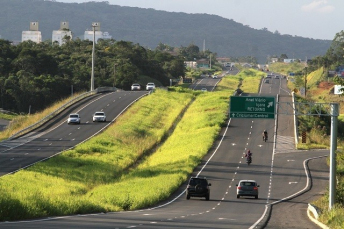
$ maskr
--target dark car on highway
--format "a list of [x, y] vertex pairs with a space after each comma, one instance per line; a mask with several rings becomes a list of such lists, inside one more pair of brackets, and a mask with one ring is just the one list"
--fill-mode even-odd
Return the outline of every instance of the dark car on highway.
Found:
[[187, 186], [186, 193], [186, 199], [190, 199], [190, 197], [205, 197], [206, 201], [210, 199], [210, 187], [211, 185], [206, 178], [192, 177], [191, 177]]

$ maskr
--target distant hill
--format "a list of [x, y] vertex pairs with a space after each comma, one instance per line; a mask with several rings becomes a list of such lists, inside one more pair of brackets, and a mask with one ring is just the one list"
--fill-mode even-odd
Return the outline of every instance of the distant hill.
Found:
[[123, 7], [115, 5], [111, 5], [107, 2], [69, 3], [62, 3], [44, 0], [0, 0], [0, 34], [3, 39], [14, 41], [21, 41], [21, 32], [29, 29], [29, 22], [34, 21], [39, 21], [39, 29], [42, 33], [43, 40], [51, 39], [53, 30], [58, 30], [61, 21], [68, 21], [74, 38], [78, 37], [83, 40], [84, 30], [91, 29], [91, 22], [101, 22], [101, 31], [110, 33], [115, 40], [124, 40], [134, 42], [154, 50], [160, 42], [174, 47], [187, 46], [192, 43], [198, 46], [202, 51], [204, 39], [206, 48], [220, 56], [236, 57], [243, 56], [256, 56], [260, 63], [265, 63], [268, 56], [285, 54], [290, 58], [298, 58], [303, 59], [325, 54], [331, 43], [329, 40], [310, 39], [296, 36], [275, 34], [266, 30], [258, 30], [219, 16], [206, 14], [191, 14], [160, 11], [152, 9], [145, 9], [134, 7]]

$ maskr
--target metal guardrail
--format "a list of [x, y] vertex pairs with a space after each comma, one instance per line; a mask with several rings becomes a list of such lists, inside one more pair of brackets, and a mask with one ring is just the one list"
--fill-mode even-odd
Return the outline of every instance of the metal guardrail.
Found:
[[[10, 137], [9, 138], [9, 139], [13, 139], [25, 134], [38, 127], [48, 121], [59, 113], [63, 110], [76, 102], [77, 102], [84, 98], [97, 93], [103, 92], [107, 91], [104, 89], [110, 89], [108, 88], [100, 88], [98, 91], [98, 87], [96, 90], [84, 93], [74, 98], [51, 113], [49, 114], [39, 121], [31, 125], [24, 129], [17, 132]], [[110, 91], [112, 90], [107, 90]]]

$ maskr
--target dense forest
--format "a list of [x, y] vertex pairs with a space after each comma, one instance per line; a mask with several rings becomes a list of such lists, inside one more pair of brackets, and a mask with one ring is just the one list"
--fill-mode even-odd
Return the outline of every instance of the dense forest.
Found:
[[[43, 42], [38, 44], [30, 41], [24, 42], [17, 45], [12, 45], [10, 41], [0, 39], [0, 72], [1, 108], [17, 112], [23, 112], [27, 113], [30, 105], [32, 108], [32, 112], [38, 111], [58, 100], [66, 97], [71, 94], [71, 87], [76, 92], [86, 91], [90, 90], [90, 80], [92, 65], [92, 42], [78, 39], [72, 41], [68, 41], [62, 46], [48, 42]], [[170, 53], [156, 49], [150, 50], [132, 42], [118, 41], [112, 40], [99, 40], [95, 47], [95, 53], [94, 84], [95, 88], [105, 86], [114, 86], [124, 89], [129, 89], [132, 83], [137, 82], [146, 83], [145, 80], [151, 80], [158, 83], [158, 85], [169, 85], [170, 79], [175, 79], [185, 75], [184, 60], [183, 55], [171, 55]]]
[[0, 0], [0, 34], [3, 39], [14, 41], [21, 41], [21, 32], [29, 29], [29, 22], [34, 21], [39, 21], [39, 29], [42, 33], [43, 40], [51, 40], [53, 30], [58, 30], [61, 21], [67, 21], [73, 34], [73, 39], [78, 37], [83, 40], [84, 31], [91, 28], [92, 22], [100, 22], [102, 31], [109, 32], [113, 39], [128, 41], [139, 44], [147, 48], [154, 49], [160, 43], [175, 47], [186, 46], [192, 43], [201, 48], [205, 42], [205, 48], [217, 53], [219, 57], [229, 57], [252, 56], [256, 57], [259, 63], [264, 64], [268, 57], [285, 54], [291, 58], [301, 59], [310, 58], [325, 54], [330, 45], [331, 41], [327, 40], [319, 40], [288, 35], [283, 35], [276, 31], [272, 32], [264, 28], [258, 30], [226, 18], [214, 15], [204, 14], [191, 14], [161, 11], [134, 7], [123, 7], [116, 5], [111, 5], [107, 2], [67, 3], [39, 0]]

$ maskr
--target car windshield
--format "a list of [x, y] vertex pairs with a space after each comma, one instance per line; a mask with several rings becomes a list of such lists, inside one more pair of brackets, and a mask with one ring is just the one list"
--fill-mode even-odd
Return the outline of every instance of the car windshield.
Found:
[[101, 112], [98, 112], [94, 114], [97, 116], [103, 116], [105, 114]]
[[70, 118], [78, 118], [78, 115], [70, 115]]

